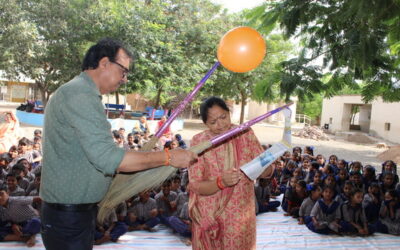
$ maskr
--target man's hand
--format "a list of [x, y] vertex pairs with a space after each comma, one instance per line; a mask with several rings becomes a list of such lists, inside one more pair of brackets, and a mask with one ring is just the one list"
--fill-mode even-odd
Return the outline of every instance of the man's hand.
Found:
[[170, 165], [177, 168], [185, 168], [189, 166], [196, 161], [197, 161], [197, 154], [194, 153], [190, 151], [182, 149], [174, 149], [169, 151], [170, 157]]

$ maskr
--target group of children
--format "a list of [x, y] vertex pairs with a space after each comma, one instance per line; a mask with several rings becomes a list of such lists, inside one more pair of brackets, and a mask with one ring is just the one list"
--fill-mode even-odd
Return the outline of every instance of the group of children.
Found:
[[166, 181], [162, 184], [161, 188], [149, 191], [144, 191], [120, 204], [113, 210], [105, 221], [103, 225], [96, 225], [95, 244], [99, 244], [111, 241], [116, 242], [118, 238], [128, 231], [145, 230], [149, 232], [157, 231], [153, 228], [160, 223], [170, 228], [181, 236], [185, 244], [190, 245], [191, 231], [191, 223], [188, 212], [188, 202], [189, 198], [188, 191], [188, 182], [182, 187], [181, 182], [181, 178], [178, 174], [171, 179]]
[[[376, 232], [400, 235], [400, 187], [396, 164], [390, 160], [383, 162], [381, 170], [369, 165], [364, 166], [359, 161], [349, 162], [343, 159], [338, 159], [337, 155], [331, 155], [326, 162], [323, 155], [314, 156], [312, 147], [305, 147], [304, 151], [299, 147], [295, 147], [292, 152], [287, 152], [279, 159], [273, 163], [275, 167], [274, 175], [270, 178], [260, 178], [257, 182], [255, 190], [258, 210], [255, 212], [260, 213], [276, 210], [280, 205], [285, 212], [285, 216], [291, 216], [298, 219], [298, 223], [306, 225], [309, 230], [322, 234], [356, 235], [363, 236], [370, 235]], [[283, 194], [282, 204], [277, 201], [271, 200], [271, 197]]]
[[8, 152], [0, 155], [0, 241], [24, 241], [29, 248], [35, 245], [35, 237], [40, 231], [41, 226], [39, 213], [41, 201], [39, 195], [41, 175], [40, 173], [42, 156], [41, 149], [41, 131], [35, 129], [33, 141], [24, 137], [18, 141], [18, 145], [11, 146]]
[[[379, 232], [400, 235], [400, 187], [396, 164], [392, 161], [387, 161], [382, 164], [382, 170], [369, 165], [364, 166], [359, 162], [348, 162], [332, 154], [327, 161], [322, 155], [314, 155], [312, 147], [299, 148], [295, 147], [292, 152], [287, 152], [273, 163], [275, 170], [272, 177], [261, 176], [255, 184], [256, 214], [276, 211], [281, 206], [287, 216], [291, 216], [298, 219], [298, 223], [306, 225], [311, 231], [323, 234], [360, 235], [364, 236]], [[40, 177], [42, 153], [41, 148], [41, 130], [35, 130], [33, 139], [22, 138], [17, 145], [11, 147], [8, 153], [0, 154], [0, 241], [22, 241], [32, 247], [35, 243], [35, 235], [40, 232]], [[95, 244], [100, 244], [111, 241], [115, 242], [128, 231], [141, 230], [153, 232], [156, 225], [163, 224], [182, 236], [186, 244], [191, 245], [191, 222], [188, 211], [188, 177], [187, 170], [177, 170], [177, 174], [172, 179], [165, 181], [159, 189], [143, 192], [120, 204], [106, 219], [103, 224], [96, 225]], [[113, 132], [115, 143], [126, 150], [139, 150], [149, 139], [148, 133], [133, 131], [125, 137], [125, 130], [122, 128]], [[173, 140], [165, 142], [163, 146], [172, 149], [178, 147], [187, 148], [180, 135], [176, 133]], [[282, 203], [273, 197], [283, 195]], [[160, 150], [159, 146], [153, 150]]]

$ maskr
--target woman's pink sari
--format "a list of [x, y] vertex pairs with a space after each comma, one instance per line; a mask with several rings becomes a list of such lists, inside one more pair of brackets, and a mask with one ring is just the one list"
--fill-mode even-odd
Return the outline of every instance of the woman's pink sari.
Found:
[[[192, 239], [193, 249], [255, 249], [256, 243], [256, 223], [255, 214], [254, 183], [246, 177], [243, 173], [240, 182], [236, 185], [225, 189], [209, 196], [203, 196], [198, 194], [198, 182], [208, 180], [214, 180], [221, 175], [223, 171], [233, 168], [237, 168], [252, 160], [263, 151], [261, 146], [251, 129], [240, 134], [229, 140], [206, 151], [199, 158], [198, 162], [189, 167], [190, 188], [189, 213], [193, 222], [192, 231]], [[190, 146], [196, 145], [204, 141], [212, 139], [212, 134], [208, 130], [194, 136]]]

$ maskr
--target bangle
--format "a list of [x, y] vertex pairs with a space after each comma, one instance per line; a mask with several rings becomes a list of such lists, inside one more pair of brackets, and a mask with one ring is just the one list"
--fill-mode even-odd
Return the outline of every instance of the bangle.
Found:
[[222, 190], [225, 188], [225, 187], [222, 181], [222, 177], [220, 176], [218, 176], [216, 180], [216, 183], [219, 189]]
[[171, 165], [170, 164], [171, 159], [170, 155], [169, 150], [170, 149], [166, 148], [164, 150], [166, 154], [166, 160], [164, 165], [167, 166]]

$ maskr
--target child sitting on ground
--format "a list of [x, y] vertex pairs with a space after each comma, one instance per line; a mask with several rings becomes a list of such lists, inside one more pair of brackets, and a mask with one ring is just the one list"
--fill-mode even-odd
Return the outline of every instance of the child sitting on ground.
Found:
[[390, 190], [385, 193], [384, 200], [382, 203], [380, 211], [380, 218], [376, 226], [377, 231], [382, 233], [386, 233], [396, 235], [400, 235], [400, 206], [399, 197], [398, 193], [394, 190]]
[[177, 199], [177, 203], [179, 205], [180, 201], [185, 201], [181, 206], [177, 205], [178, 206], [177, 212], [178, 210], [177, 216], [172, 216], [168, 217], [168, 223], [172, 229], [178, 233], [182, 236], [185, 237], [184, 243], [187, 245], [191, 245], [191, 233], [192, 235], [191, 228], [192, 223], [189, 216], [188, 207], [188, 197], [184, 197], [182, 196], [186, 193], [186, 196], [187, 195], [189, 191], [189, 186], [187, 181], [185, 188], [186, 192], [180, 194]]
[[139, 200], [134, 201], [133, 205], [129, 209], [128, 207], [127, 223], [129, 226], [128, 231], [139, 230], [145, 230], [151, 232], [156, 231], [153, 229], [156, 225], [160, 223], [160, 219], [157, 216], [158, 214], [156, 201], [152, 197], [151, 199], [149, 191], [144, 191], [139, 194]]
[[0, 230], [0, 234], [4, 241], [8, 241], [13, 240], [26, 242], [27, 246], [31, 247], [35, 245], [35, 240], [36, 234], [40, 233], [41, 224], [38, 215], [34, 209], [31, 205], [34, 202], [39, 202], [42, 200], [38, 197], [10, 197], [3, 187], [0, 191], [0, 214], [2, 214], [2, 218], [3, 222], [7, 222], [11, 225], [4, 225]]
[[291, 190], [287, 196], [287, 200], [288, 204], [287, 213], [283, 215], [287, 216], [291, 216], [295, 218], [299, 218], [299, 213], [300, 207], [302, 203], [307, 196], [306, 185], [305, 181], [301, 180], [297, 180], [296, 184], [295, 185]]
[[364, 210], [362, 206], [363, 193], [360, 189], [356, 189], [351, 192], [350, 197], [348, 201], [341, 205], [341, 211], [342, 219], [340, 223], [341, 227], [340, 232], [349, 234], [354, 235], [365, 236], [373, 233], [373, 230], [371, 226], [368, 226], [368, 222], [366, 218]]
[[395, 189], [395, 185], [396, 185], [394, 181], [395, 181], [395, 176], [394, 174], [390, 172], [386, 172], [383, 176], [383, 182], [381, 184], [381, 190], [384, 195], [387, 191]]
[[311, 222], [311, 211], [315, 204], [321, 197], [322, 190], [320, 186], [316, 185], [311, 185], [309, 191], [310, 191], [310, 195], [302, 202], [299, 212], [299, 223], [297, 224], [307, 224]]
[[322, 194], [322, 198], [317, 201], [314, 206], [312, 210], [310, 215], [312, 219], [312, 221], [306, 225], [310, 230], [316, 233], [323, 234], [328, 234], [332, 232], [332, 231], [338, 233], [340, 227], [339, 222], [341, 217], [340, 210], [340, 204], [333, 200], [334, 192], [335, 192], [333, 188], [327, 185], [323, 190]]
[[156, 202], [157, 204], [158, 212], [158, 216], [161, 222], [162, 223], [168, 226], [168, 217], [175, 215], [176, 215], [176, 207], [171, 206], [171, 202], [175, 201], [177, 199], [177, 195], [175, 192], [171, 191], [171, 180], [166, 180], [162, 185], [161, 192], [158, 193], [155, 197]]
[[19, 187], [17, 183], [18, 183], [16, 175], [10, 173], [10, 174], [7, 175], [6, 180], [7, 185], [6, 190], [9, 196], [25, 196], [25, 190]]
[[366, 217], [368, 222], [371, 223], [375, 223], [378, 221], [379, 217], [379, 213], [381, 205], [382, 198], [379, 184], [377, 182], [371, 183], [368, 189], [368, 193], [364, 195], [363, 203], [362, 204], [365, 211]]
[[353, 185], [351, 181], [346, 181], [343, 187], [343, 188], [342, 192], [335, 197], [335, 200], [341, 204], [342, 204], [346, 202], [350, 199], [350, 195], [353, 189]]
[[113, 210], [109, 215], [104, 221], [103, 224], [97, 224], [96, 226], [95, 237], [94, 236], [96, 246], [97, 245], [102, 244], [108, 242], [117, 242], [120, 236], [121, 236], [127, 232], [128, 227], [124, 222], [118, 221], [118, 219], [114, 208]]
[[348, 173], [346, 169], [339, 169], [338, 175], [336, 177], [336, 185], [338, 190], [340, 190], [339, 194], [343, 189], [346, 181], [348, 180]]
[[281, 206], [279, 201], [270, 201], [271, 194], [270, 189], [270, 179], [263, 178], [259, 178], [258, 185], [255, 186], [255, 191], [256, 201], [258, 205], [258, 213], [262, 213], [272, 211], [277, 211], [277, 207]]

